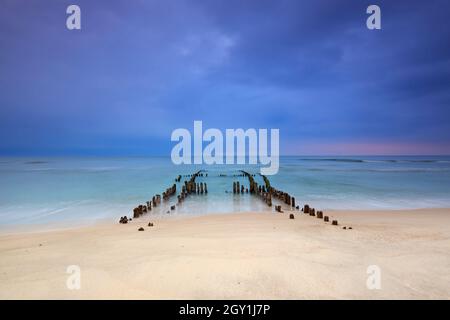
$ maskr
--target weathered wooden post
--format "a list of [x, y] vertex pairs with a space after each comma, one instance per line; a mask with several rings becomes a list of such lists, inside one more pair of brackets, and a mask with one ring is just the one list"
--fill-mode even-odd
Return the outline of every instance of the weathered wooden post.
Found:
[[322, 219], [323, 217], [323, 212], [321, 211], [317, 211], [317, 218]]
[[329, 217], [328, 216], [324, 216], [324, 220], [325, 222], [329, 222]]
[[308, 204], [305, 204], [303, 210], [304, 213], [307, 214], [308, 214], [310, 209]]
[[127, 224], [128, 222], [128, 218], [125, 216], [124, 216], [120, 218], [119, 223], [122, 224]]

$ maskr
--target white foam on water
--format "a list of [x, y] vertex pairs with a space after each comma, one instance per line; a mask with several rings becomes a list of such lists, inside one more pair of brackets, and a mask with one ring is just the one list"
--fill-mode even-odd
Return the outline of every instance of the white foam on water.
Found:
[[[168, 157], [149, 158], [3, 158], [0, 162], [0, 227], [27, 224], [45, 224], [55, 222], [68, 224], [97, 221], [105, 219], [113, 221], [124, 215], [131, 216], [133, 207], [143, 204], [155, 194], [159, 194], [173, 184], [178, 174], [189, 174], [205, 168], [208, 177], [198, 177], [197, 182], [207, 182], [209, 195], [192, 195], [179, 207], [172, 212], [169, 207], [177, 202], [175, 197], [152, 213], [163, 215], [169, 210], [171, 215], [202, 214], [267, 210], [267, 206], [260, 200], [247, 194], [232, 195], [232, 182], [238, 180], [248, 188], [248, 179], [244, 177], [233, 177], [242, 169], [254, 173], [260, 172], [258, 166], [174, 166]], [[298, 204], [306, 203], [325, 209], [402, 209], [450, 207], [450, 159], [441, 157], [427, 158], [345, 158], [281, 157], [279, 174], [269, 177], [273, 186], [294, 195]], [[183, 177], [176, 187], [179, 191], [183, 182], [189, 178]], [[260, 185], [264, 181], [257, 174], [255, 178]]]

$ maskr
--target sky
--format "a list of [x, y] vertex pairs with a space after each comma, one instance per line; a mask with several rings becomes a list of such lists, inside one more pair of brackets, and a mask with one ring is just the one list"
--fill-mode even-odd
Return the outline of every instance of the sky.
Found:
[[[205, 0], [199, 1], [107, 0], [0, 0], [0, 155], [169, 155], [174, 143], [170, 141], [171, 132], [179, 127], [193, 130], [193, 120], [201, 120], [205, 128], [276, 128], [280, 130], [280, 152], [285, 155], [424, 154], [450, 154], [450, 43], [449, 0], [436, 1], [284, 0]], [[371, 3], [381, 7], [381, 31], [366, 28], [367, 8]], [[81, 30], [68, 30], [66, 9], [72, 3], [81, 7]]]

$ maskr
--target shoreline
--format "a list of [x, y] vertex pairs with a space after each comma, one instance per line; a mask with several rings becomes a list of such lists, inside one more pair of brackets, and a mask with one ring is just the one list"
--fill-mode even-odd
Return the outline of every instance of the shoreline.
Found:
[[[56, 232], [61, 231], [67, 231], [90, 228], [103, 227], [114, 225], [118, 223], [120, 217], [113, 217], [109, 218], [103, 218], [95, 220], [79, 221], [75, 222], [61, 222], [39, 223], [12, 225], [8, 225], [0, 227], [0, 237], [12, 235]], [[212, 212], [206, 213], [156, 214], [149, 213], [138, 218], [135, 223], [144, 219], [157, 220], [181, 220], [194, 218], [222, 216], [246, 214], [287, 214], [291, 213], [300, 214], [303, 212], [282, 206], [284, 213], [279, 213], [275, 211], [265, 210], [255, 210], [231, 212]], [[378, 209], [326, 209], [323, 211], [331, 216], [334, 214], [338, 216], [354, 215], [354, 213], [361, 214], [365, 214], [388, 215], [398, 213], [423, 213], [423, 211], [441, 212], [446, 211], [450, 212], [450, 207], [432, 207], [430, 208]]]
[[[295, 219], [289, 219], [290, 212], [280, 213], [270, 212], [219, 214], [154, 219], [150, 214], [126, 224], [102, 224], [71, 229], [0, 235], [0, 299], [273, 299], [450, 299], [450, 252], [448, 243], [450, 239], [450, 208], [385, 211], [325, 211], [338, 220], [340, 225], [336, 226], [294, 210]], [[367, 290], [367, 267], [371, 265], [378, 265], [381, 270], [381, 290]], [[69, 265], [79, 265], [81, 272], [81, 290], [69, 290], [66, 286]], [[343, 230], [342, 226], [351, 226], [352, 230]], [[146, 227], [149, 221], [154, 223], [154, 227]], [[145, 231], [139, 232], [138, 227], [144, 227]]]

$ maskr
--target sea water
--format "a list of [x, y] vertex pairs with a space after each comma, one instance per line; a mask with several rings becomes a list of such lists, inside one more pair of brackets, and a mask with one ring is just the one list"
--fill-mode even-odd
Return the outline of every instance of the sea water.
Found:
[[[196, 182], [207, 182], [209, 195], [192, 195], [172, 212], [169, 207], [177, 202], [175, 196], [151, 213], [157, 215], [186, 215], [267, 210], [267, 206], [256, 197], [248, 195], [233, 195], [232, 190], [233, 181], [238, 181], [248, 188], [248, 179], [236, 176], [243, 170], [256, 174], [255, 178], [259, 184], [263, 184], [258, 166], [240, 165], [215, 165], [211, 166], [173, 165], [169, 157], [138, 157], [116, 158], [110, 157], [34, 158], [4, 158], [0, 159], [0, 228], [15, 226], [55, 223], [69, 226], [103, 220], [116, 221], [122, 215], [132, 216], [132, 208], [139, 204], [143, 204], [155, 194], [160, 194], [173, 183], [178, 175], [190, 174], [202, 169], [209, 177], [198, 178]], [[280, 158], [280, 168], [278, 174], [269, 177], [273, 187], [293, 194], [299, 204], [308, 203], [312, 206], [323, 209], [392, 209], [450, 207], [450, 157], [405, 157], [334, 157], [290, 156]], [[177, 185], [179, 191], [184, 180], [190, 179], [183, 177]]]

